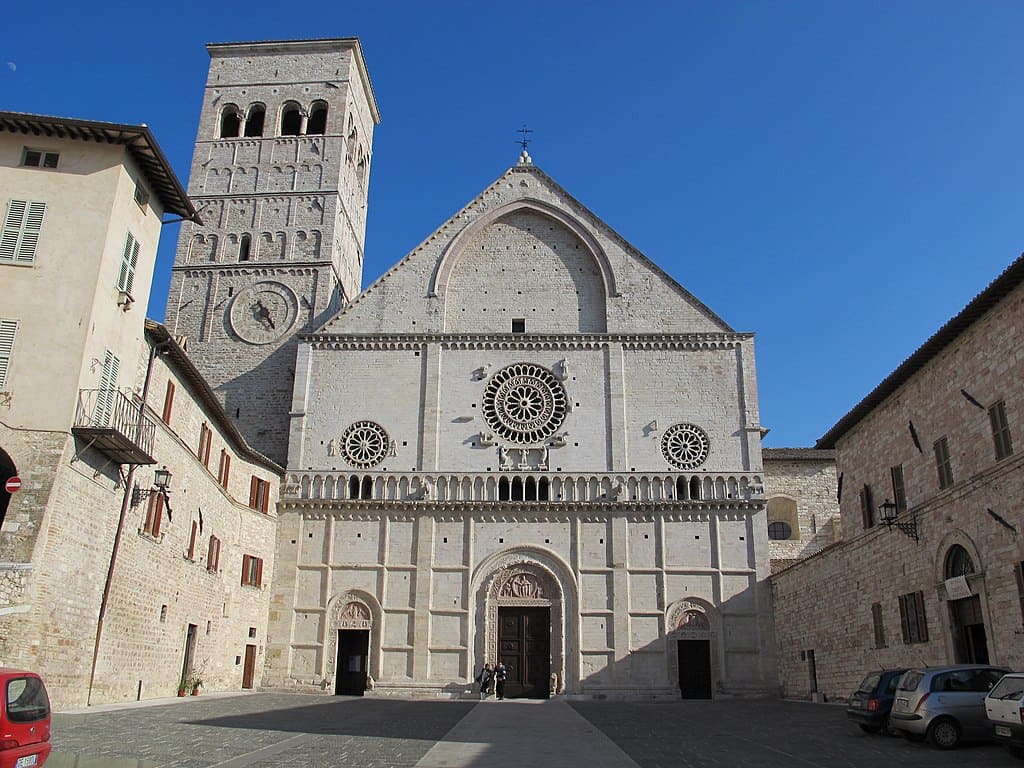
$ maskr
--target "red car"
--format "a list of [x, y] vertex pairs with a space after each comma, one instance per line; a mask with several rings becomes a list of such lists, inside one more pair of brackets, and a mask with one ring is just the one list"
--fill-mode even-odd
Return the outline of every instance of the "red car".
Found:
[[51, 752], [50, 736], [51, 718], [50, 705], [45, 686], [37, 673], [7, 668], [0, 668], [0, 693], [2, 697], [2, 708], [0, 712], [0, 768], [36, 768], [44, 764]]

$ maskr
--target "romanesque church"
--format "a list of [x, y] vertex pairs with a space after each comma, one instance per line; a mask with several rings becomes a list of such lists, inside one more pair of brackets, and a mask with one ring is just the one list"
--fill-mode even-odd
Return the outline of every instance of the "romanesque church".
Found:
[[287, 468], [279, 509], [263, 684], [270, 687], [386, 695], [455, 691], [486, 661], [503, 661], [510, 670], [509, 695], [544, 697], [552, 694], [675, 697], [765, 693], [777, 686], [768, 588], [769, 540], [753, 335], [733, 329], [532, 162], [528, 152], [491, 182], [374, 283], [360, 290], [373, 129], [380, 119], [358, 40], [213, 45], [188, 191], [204, 221], [182, 225], [166, 320], [251, 445]]

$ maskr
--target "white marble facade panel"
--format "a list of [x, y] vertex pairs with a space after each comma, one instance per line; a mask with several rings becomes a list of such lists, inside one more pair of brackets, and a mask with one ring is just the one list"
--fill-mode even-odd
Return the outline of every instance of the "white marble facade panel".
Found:
[[393, 520], [388, 522], [387, 547], [387, 561], [388, 565], [399, 564], [410, 564], [414, 563], [415, 539], [415, 522], [406, 520]]
[[332, 551], [333, 564], [357, 564], [361, 565], [376, 564], [381, 560], [380, 545], [380, 531], [381, 523], [377, 521], [342, 521], [338, 520], [334, 522]]
[[328, 563], [328, 542], [327, 535], [328, 521], [325, 517], [312, 518], [306, 517], [302, 522], [298, 561], [300, 565], [319, 565]]
[[296, 607], [312, 607], [324, 605], [327, 601], [323, 591], [326, 583], [326, 570], [323, 566], [318, 565], [310, 567], [298, 567], [296, 574]]
[[581, 605], [584, 610], [612, 610], [612, 578], [610, 573], [585, 573], [580, 574], [581, 596]]
[[435, 648], [439, 647], [448, 648], [464, 648], [467, 642], [466, 619], [463, 614], [437, 613], [430, 613], [430, 647]]
[[593, 567], [602, 568], [606, 567], [610, 564], [611, 543], [610, 526], [607, 520], [595, 522], [580, 522], [580, 540], [578, 545], [580, 562], [583, 568], [589, 568]]
[[629, 573], [629, 609], [636, 611], [656, 611], [662, 608], [658, 573]]
[[457, 571], [435, 571], [432, 576], [433, 581], [431, 593], [432, 607], [445, 610], [456, 610], [464, 608], [464, 592], [466, 580], [464, 573]]
[[413, 646], [412, 613], [407, 611], [390, 611], [385, 608], [384, 616], [383, 643], [386, 648], [406, 646]]
[[295, 644], [312, 644], [322, 642], [323, 622], [324, 616], [322, 612], [308, 612], [300, 611], [295, 614], [293, 634]]
[[651, 521], [630, 521], [627, 526], [628, 548], [628, 563], [631, 568], [651, 568], [658, 564], [657, 549], [657, 529], [655, 523]]
[[415, 580], [415, 572], [404, 570], [389, 570], [385, 579], [385, 608], [412, 608], [412, 597]]
[[[718, 539], [720, 563], [720, 568], [751, 568], [755, 567], [754, 548], [754, 536], [746, 519], [720, 519], [718, 523]], [[759, 531], [758, 535], [767, 540], [767, 534]]]
[[712, 533], [709, 521], [697, 520], [669, 521], [664, 523], [665, 547], [665, 567], [699, 567], [708, 568], [712, 566]]
[[610, 614], [603, 614], [599, 615], [585, 615], [581, 617], [581, 649], [585, 651], [590, 650], [604, 651], [610, 649], [614, 646], [613, 637], [613, 621]]

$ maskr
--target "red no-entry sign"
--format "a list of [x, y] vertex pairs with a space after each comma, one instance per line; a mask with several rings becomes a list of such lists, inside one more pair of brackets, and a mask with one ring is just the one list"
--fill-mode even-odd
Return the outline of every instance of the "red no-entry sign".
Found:
[[14, 476], [9, 478], [6, 482], [4, 487], [6, 492], [11, 493], [18, 491], [21, 487], [21, 480], [18, 476]]

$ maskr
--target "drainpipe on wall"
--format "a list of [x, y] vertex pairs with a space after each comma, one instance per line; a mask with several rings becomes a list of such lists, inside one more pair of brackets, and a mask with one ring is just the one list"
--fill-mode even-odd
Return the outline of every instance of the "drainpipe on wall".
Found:
[[[131, 464], [125, 480], [125, 487], [104, 585], [98, 616], [87, 698], [87, 706], [91, 706], [91, 701], [105, 616], [118, 552], [123, 533], [124, 522], [131, 499], [135, 472], [138, 465]], [[137, 446], [140, 442], [144, 426], [151, 376], [155, 359], [160, 350], [168, 345], [168, 342], [154, 343], [150, 350], [141, 398], [140, 411], [134, 439]]]

